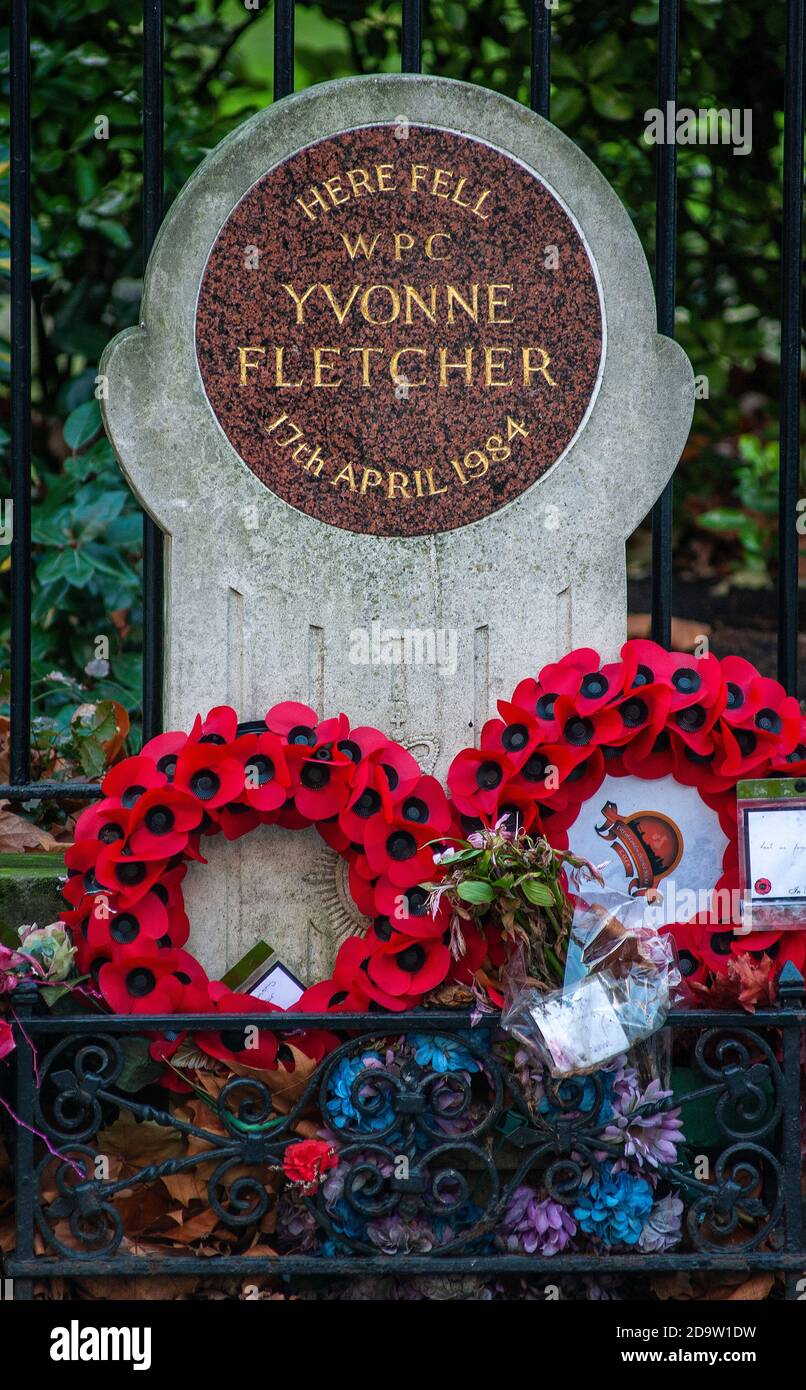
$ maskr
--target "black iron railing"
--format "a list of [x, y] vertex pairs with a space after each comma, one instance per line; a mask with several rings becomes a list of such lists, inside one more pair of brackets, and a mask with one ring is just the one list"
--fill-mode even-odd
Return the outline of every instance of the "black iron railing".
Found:
[[[553, 1199], [572, 1211], [592, 1167], [610, 1150], [600, 1074], [589, 1079], [586, 1096], [545, 1081], [551, 1105], [529, 1106], [510, 1069], [490, 1047], [490, 1019], [474, 1032], [467, 1012], [429, 1010], [395, 1016], [343, 1015], [337, 1019], [342, 1043], [317, 1066], [287, 1114], [275, 1109], [270, 1088], [259, 1080], [234, 1076], [210, 1105], [210, 1124], [190, 1124], [156, 1103], [145, 1104], [120, 1085], [123, 1039], [144, 1033], [142, 1017], [60, 1017], [35, 1011], [31, 986], [16, 991], [17, 1072], [16, 1185], [18, 1244], [8, 1266], [18, 1298], [30, 1298], [35, 1278], [172, 1274], [308, 1276], [470, 1274], [482, 1279], [508, 1275], [551, 1277], [704, 1270], [781, 1272], [788, 1297], [798, 1298], [806, 1279], [806, 1253], [800, 1185], [801, 1031], [806, 1023], [803, 978], [789, 965], [782, 976], [778, 1007], [755, 1014], [706, 1010], [672, 1014], [671, 1032], [697, 1031], [687, 1059], [699, 1076], [681, 1099], [684, 1133], [689, 1105], [708, 1112], [714, 1136], [706, 1153], [692, 1144], [654, 1170], [684, 1203], [681, 1244], [670, 1251], [638, 1253], [623, 1246], [597, 1253], [513, 1254], [490, 1238], [512, 1194], [523, 1184], [540, 1183]], [[325, 1250], [288, 1253], [130, 1255], [124, 1245], [125, 1227], [113, 1199], [178, 1173], [201, 1172], [207, 1201], [225, 1227], [244, 1234], [256, 1229], [277, 1197], [279, 1170], [300, 1118], [328, 1117], [335, 1071], [345, 1059], [359, 1059], [372, 1041], [410, 1034], [438, 1039], [458, 1035], [484, 1077], [471, 1114], [467, 1077], [452, 1077], [452, 1102], [435, 1104], [446, 1075], [414, 1063], [398, 1074], [378, 1069], [354, 1073], [350, 1118], [338, 1131], [341, 1158], [361, 1154], [361, 1182], [344, 1190], [342, 1216], [337, 1220], [322, 1188], [301, 1199], [311, 1228], [327, 1243]], [[100, 1133], [121, 1111], [193, 1140], [191, 1151], [112, 1178], [103, 1176]], [[471, 1202], [471, 1213], [433, 1250], [389, 1255], [369, 1242], [361, 1224], [378, 1215], [448, 1220]], [[333, 1029], [333, 1014], [273, 1018], [272, 1030], [281, 1042], [303, 1027]], [[220, 1014], [183, 1017], [182, 1027], [198, 1032], [221, 1029]], [[148, 1019], [149, 1030], [176, 1030], [176, 1015]], [[265, 1014], [238, 1015], [238, 1027], [266, 1028]], [[660, 1113], [679, 1101], [649, 1104]]]

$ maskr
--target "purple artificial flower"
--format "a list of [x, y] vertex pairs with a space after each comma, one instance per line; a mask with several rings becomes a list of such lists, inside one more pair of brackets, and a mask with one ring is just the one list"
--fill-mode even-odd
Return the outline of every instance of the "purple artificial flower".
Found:
[[577, 1225], [567, 1208], [550, 1198], [539, 1200], [534, 1189], [521, 1185], [512, 1193], [496, 1233], [496, 1245], [508, 1253], [540, 1254], [549, 1257], [564, 1250], [577, 1232]]
[[322, 1241], [322, 1233], [314, 1214], [298, 1193], [283, 1191], [278, 1202], [277, 1213], [276, 1235], [278, 1242], [284, 1250], [292, 1250], [296, 1254], [307, 1254], [316, 1249]]
[[[604, 1139], [623, 1144], [623, 1156], [613, 1169], [626, 1167], [624, 1160], [633, 1159], [639, 1168], [675, 1163], [677, 1157], [677, 1144], [685, 1138], [680, 1121], [681, 1109], [661, 1110], [656, 1108], [660, 1102], [672, 1096], [673, 1092], [662, 1089], [660, 1080], [654, 1079], [642, 1094], [635, 1094], [604, 1132]], [[648, 1113], [641, 1113], [643, 1107], [649, 1107]]]
[[372, 1221], [367, 1226], [367, 1234], [370, 1241], [387, 1255], [428, 1253], [440, 1243], [434, 1232], [426, 1222], [418, 1218], [405, 1223], [397, 1214]]

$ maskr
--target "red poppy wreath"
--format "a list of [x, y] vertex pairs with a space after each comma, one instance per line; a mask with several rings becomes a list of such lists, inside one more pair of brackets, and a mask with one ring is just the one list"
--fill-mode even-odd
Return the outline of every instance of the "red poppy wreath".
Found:
[[[804, 966], [806, 934], [792, 931], [734, 938], [729, 915], [713, 916], [737, 888], [735, 783], [742, 776], [806, 775], [806, 722], [795, 699], [741, 658], [673, 654], [648, 641], [630, 641], [614, 664], [601, 665], [597, 652], [580, 648], [521, 683], [481, 732], [480, 747], [461, 750], [450, 765], [446, 790], [405, 749], [372, 727], [352, 728], [346, 715], [319, 722], [314, 710], [292, 701], [276, 705], [261, 722], [241, 724], [228, 706], [198, 717], [191, 731], [162, 734], [110, 770], [103, 782], [104, 798], [81, 814], [67, 858], [66, 913], [79, 964], [106, 1005], [120, 1014], [274, 1012], [275, 1007], [212, 981], [186, 947], [190, 930], [181, 889], [189, 861], [201, 861], [202, 839], [218, 833], [233, 841], [264, 823], [298, 829], [311, 825], [348, 862], [350, 890], [360, 912], [372, 920], [365, 934], [343, 942], [331, 978], [305, 990], [294, 1011], [332, 1012], [409, 1009], [445, 983], [494, 978], [506, 952], [494, 928], [476, 924], [464, 936], [462, 955], [454, 951], [446, 903], [431, 912], [423, 883], [441, 878], [439, 852], [451, 839], [503, 819], [598, 863], [612, 856], [633, 893], [670, 886], [666, 917], [689, 977], [724, 974], [730, 958], [751, 948]], [[211, 1054], [260, 1068], [277, 1065], [277, 1041], [262, 1030], [260, 1048], [243, 1053], [227, 1029], [197, 1040]], [[309, 1032], [297, 1045], [311, 1056], [321, 1056], [332, 1040]]]

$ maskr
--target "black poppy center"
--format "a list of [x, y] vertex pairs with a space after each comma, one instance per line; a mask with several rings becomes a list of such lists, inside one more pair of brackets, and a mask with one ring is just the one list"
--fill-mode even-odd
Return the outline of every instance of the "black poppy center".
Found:
[[132, 887], [138, 885], [145, 879], [147, 870], [145, 863], [135, 861], [133, 862], [122, 862], [117, 865], [117, 878], [123, 885]]
[[417, 797], [410, 797], [403, 803], [402, 812], [403, 819], [418, 823], [425, 823], [428, 819], [428, 806], [424, 801]]
[[480, 765], [476, 772], [476, 783], [478, 788], [482, 790], [492, 790], [498, 787], [503, 779], [503, 774], [502, 770], [498, 764], [493, 762], [485, 762]]
[[727, 709], [734, 710], [740, 708], [744, 703], [744, 694], [740, 686], [733, 682], [729, 682], [727, 688], [728, 695], [727, 702]]
[[225, 740], [223, 736], [217, 733], [210, 733], [204, 735], [199, 739], [199, 743], [204, 744], [225, 745]]
[[234, 1053], [246, 1050], [247, 1042], [245, 1029], [228, 1029], [221, 1032], [220, 1037], [223, 1044], [228, 1050]]
[[636, 728], [647, 721], [649, 714], [648, 706], [645, 701], [639, 697], [633, 697], [620, 706], [620, 712], [625, 725], [630, 728]]
[[686, 978], [694, 974], [698, 967], [699, 963], [696, 957], [690, 952], [686, 950], [680, 950], [678, 954], [678, 961], [681, 974]]
[[173, 811], [167, 806], [158, 805], [149, 809], [145, 818], [146, 827], [154, 836], [161, 836], [167, 834], [174, 828], [175, 818]]
[[546, 720], [552, 720], [554, 717], [554, 708], [557, 697], [557, 693], [547, 693], [539, 697], [536, 706], [536, 712], [539, 718]]
[[152, 993], [156, 985], [156, 977], [150, 969], [143, 967], [138, 967], [129, 972], [126, 977], [126, 990], [131, 997], [142, 998]]
[[391, 938], [393, 928], [388, 916], [382, 915], [374, 918], [374, 931], [379, 940], [387, 943]]
[[399, 777], [397, 771], [392, 766], [385, 764], [381, 764], [382, 769], [386, 776], [390, 790], [394, 791], [398, 787]]
[[120, 944], [128, 944], [136, 939], [140, 931], [140, 924], [135, 916], [127, 913], [115, 915], [110, 924], [110, 936]]
[[429, 896], [425, 889], [418, 887], [407, 890], [405, 898], [407, 914], [413, 917], [419, 917], [427, 915]]
[[316, 743], [316, 735], [314, 729], [301, 725], [293, 727], [289, 734], [288, 738], [289, 744], [314, 747]]
[[420, 944], [414, 944], [398, 954], [396, 958], [399, 968], [408, 973], [415, 973], [424, 965], [426, 958], [426, 951]]
[[271, 758], [263, 754], [257, 754], [251, 758], [246, 770], [252, 785], [262, 786], [272, 781], [275, 775], [275, 765]]
[[782, 727], [782, 722], [780, 716], [773, 710], [768, 707], [759, 711], [755, 718], [756, 726], [760, 729], [768, 732], [779, 733]]
[[719, 932], [712, 934], [710, 943], [712, 951], [716, 954], [726, 956], [731, 953], [731, 944], [734, 938], [732, 932]]
[[126, 809], [131, 809], [145, 792], [145, 787], [138, 785], [134, 785], [126, 788], [121, 798], [122, 804]]
[[797, 748], [787, 755], [786, 761], [792, 763], [803, 761], [806, 757], [806, 746], [799, 744]]
[[210, 769], [200, 769], [191, 776], [190, 783], [191, 792], [202, 801], [210, 800], [218, 791], [220, 787], [220, 780], [216, 773]]
[[650, 668], [642, 664], [638, 666], [633, 682], [633, 687], [641, 687], [654, 682], [654, 673]]
[[688, 732], [695, 732], [702, 728], [706, 721], [707, 715], [705, 708], [701, 705], [695, 704], [678, 712], [675, 717], [678, 727]]
[[524, 748], [528, 744], [529, 735], [527, 727], [522, 724], [517, 723], [506, 727], [502, 735], [502, 744], [505, 750], [509, 752], [516, 752]]
[[593, 735], [593, 726], [592, 721], [584, 717], [575, 716], [566, 721], [564, 728], [564, 736], [569, 743], [576, 746], [583, 746], [589, 743]]
[[541, 754], [537, 753], [533, 753], [526, 762], [521, 770], [521, 774], [526, 781], [533, 782], [539, 782], [544, 780], [549, 763], [547, 759]]
[[354, 813], [360, 818], [367, 819], [376, 814], [381, 809], [381, 799], [380, 795], [376, 790], [369, 788], [363, 791], [354, 804], [353, 809]]
[[124, 838], [124, 832], [121, 826], [115, 823], [110, 822], [103, 826], [99, 833], [99, 838], [102, 843], [109, 844]]
[[698, 673], [692, 668], [679, 668], [672, 674], [672, 682], [676, 689], [682, 694], [691, 694], [696, 692], [701, 687], [701, 679]]
[[326, 786], [330, 779], [331, 771], [330, 767], [321, 763], [306, 762], [302, 769], [300, 780], [303, 786], [311, 790], [319, 790]]
[[755, 735], [750, 730], [735, 730], [735, 737], [740, 748], [742, 755], [746, 757], [754, 753], [757, 745], [757, 740]]
[[361, 759], [361, 750], [358, 744], [351, 740], [340, 740], [337, 745], [337, 749], [354, 764], [358, 764]]
[[404, 861], [413, 857], [417, 851], [417, 843], [414, 836], [408, 831], [399, 830], [392, 833], [388, 838], [386, 843], [389, 856], [396, 861]]
[[585, 674], [581, 683], [581, 692], [584, 697], [591, 699], [599, 698], [608, 692], [609, 687], [609, 683], [606, 677], [600, 672]]

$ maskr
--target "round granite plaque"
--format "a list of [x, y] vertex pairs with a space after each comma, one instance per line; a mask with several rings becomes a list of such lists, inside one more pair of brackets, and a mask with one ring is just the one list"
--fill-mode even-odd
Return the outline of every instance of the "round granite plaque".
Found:
[[288, 158], [257, 181], [230, 214], [212, 246], [200, 288], [196, 317], [196, 351], [205, 391], [218, 422], [241, 459], [268, 488], [296, 509], [353, 532], [404, 536], [443, 532], [480, 519], [518, 497], [563, 455], [582, 427], [599, 387], [604, 341], [602, 302], [593, 262], [574, 217], [545, 183], [516, 159], [471, 136], [403, 122], [366, 127], [327, 137]]

